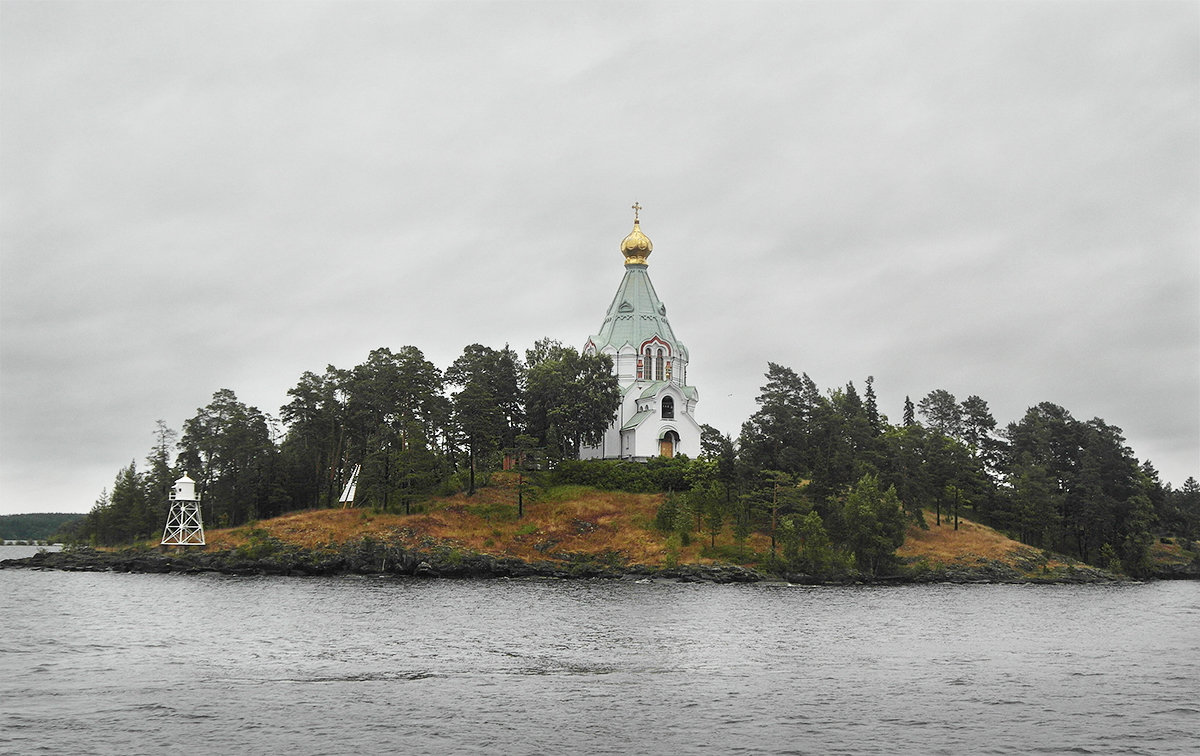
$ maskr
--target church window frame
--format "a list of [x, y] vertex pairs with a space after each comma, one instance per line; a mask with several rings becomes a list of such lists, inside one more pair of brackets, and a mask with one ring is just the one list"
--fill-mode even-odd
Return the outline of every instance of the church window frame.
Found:
[[644, 355], [644, 379], [659, 381], [670, 380], [668, 366], [673, 356], [673, 350], [671, 344], [656, 334], [651, 338], [643, 341], [639, 348], [639, 353]]
[[675, 419], [675, 403], [673, 397], [669, 396], [664, 396], [661, 401], [661, 419]]

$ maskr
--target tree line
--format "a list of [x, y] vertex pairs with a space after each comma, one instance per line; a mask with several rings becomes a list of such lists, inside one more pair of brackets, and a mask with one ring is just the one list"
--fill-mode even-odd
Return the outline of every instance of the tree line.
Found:
[[65, 524], [81, 517], [78, 513], [29, 513], [27, 514], [0, 515], [0, 540], [27, 541], [35, 541], [48, 540]]
[[[1028, 544], [1138, 576], [1147, 573], [1149, 550], [1156, 533], [1200, 538], [1200, 484], [1191, 476], [1179, 491], [1162, 483], [1152, 463], [1137, 460], [1119, 429], [1098, 418], [1079, 421], [1064, 408], [1045, 401], [1028, 409], [1023, 417], [1000, 428], [985, 400], [975, 394], [961, 401], [944, 389], [934, 389], [915, 404], [907, 396], [899, 423], [893, 423], [878, 409], [873, 378], [867, 377], [861, 394], [853, 383], [822, 392], [808, 375], [771, 362], [757, 400], [758, 409], [743, 425], [737, 441], [713, 432], [705, 433], [705, 455], [725, 466], [717, 481], [737, 492], [725, 499], [761, 502], [744, 508], [752, 528], [765, 528], [789, 542], [790, 558], [807, 566], [853, 555], [861, 568], [871, 573], [888, 561], [887, 541], [901, 542], [894, 511], [901, 509], [904, 521], [928, 528], [927, 515], [938, 524], [957, 521], [965, 513]], [[781, 503], [780, 485], [789, 493]]]
[[304, 371], [275, 417], [240, 401], [232, 390], [221, 389], [176, 431], [163, 421], [156, 423], [155, 442], [141, 470], [135, 460], [118, 472], [111, 489], [103, 491], [90, 513], [63, 536], [108, 546], [157, 535], [165, 522], [173, 482], [186, 471], [196, 481], [204, 522], [211, 527], [232, 526], [297, 510], [335, 506], [354, 466], [360, 466], [355, 504], [407, 513], [415, 501], [464, 489], [473, 493], [479, 473], [496, 469], [504, 453], [534, 448], [551, 460], [575, 457], [580, 444], [597, 444], [620, 403], [620, 395], [610, 356], [585, 354], [546, 337], [525, 351], [523, 360], [509, 345], [500, 350], [472, 343], [443, 371], [414, 346], [372, 349], [363, 363], [347, 369], [327, 366], [323, 373]]
[[1178, 490], [1162, 483], [1153, 465], [1135, 458], [1118, 428], [1098, 418], [1082, 421], [1051, 402], [1032, 406], [1021, 419], [1000, 427], [984, 399], [935, 389], [915, 403], [906, 398], [899, 423], [892, 423], [877, 405], [873, 378], [867, 377], [861, 394], [853, 382], [823, 391], [804, 373], [770, 362], [753, 413], [735, 438], [704, 425], [699, 459], [653, 460], [649, 463], [575, 461], [580, 444], [597, 443], [620, 403], [610, 357], [585, 355], [552, 339], [541, 339], [523, 354], [472, 344], [442, 372], [415, 347], [375, 349], [360, 366], [303, 373], [275, 419], [222, 389], [183, 426], [181, 437], [160, 420], [144, 469], [124, 467], [73, 536], [106, 544], [153, 536], [163, 527], [171, 483], [185, 470], [198, 481], [206, 524], [228, 527], [294, 510], [334, 506], [354, 464], [361, 465], [356, 504], [403, 513], [431, 495], [473, 490], [481, 476], [498, 467], [503, 454], [538, 449], [554, 468], [555, 481], [670, 493], [656, 523], [678, 541], [705, 536], [714, 550], [720, 534], [733, 536], [724, 556], [737, 557], [751, 531], [770, 536], [772, 558], [782, 567], [820, 572], [848, 568], [874, 573], [890, 568], [907, 524], [954, 523], [964, 513], [1030, 544], [1135, 575], [1145, 573], [1150, 544], [1157, 533], [1200, 538], [1200, 487], [1193, 476]]
[[945, 389], [935, 389], [915, 403], [906, 396], [899, 423], [891, 423], [878, 407], [873, 378], [867, 377], [861, 394], [853, 382], [822, 392], [808, 375], [770, 362], [756, 412], [743, 424], [737, 439], [704, 425], [698, 460], [669, 460], [641, 466], [625, 462], [562, 463], [557, 478], [600, 487], [671, 491], [654, 523], [679, 547], [702, 537], [711, 556], [748, 560], [747, 536], [754, 531], [770, 537], [766, 564], [784, 571], [817, 574], [856, 571], [874, 575], [892, 569], [907, 526], [944, 525], [956, 528], [963, 514], [1031, 545], [1134, 576], [1148, 572], [1150, 547], [1156, 536], [1175, 535], [1191, 540], [1200, 537], [1200, 484], [1191, 476], [1178, 491], [1162, 483], [1152, 463], [1136, 460], [1118, 428], [1100, 419], [1079, 420], [1054, 403], [1042, 403], [1028, 409], [1022, 418], [1001, 428], [985, 400], [975, 394], [961, 401]]

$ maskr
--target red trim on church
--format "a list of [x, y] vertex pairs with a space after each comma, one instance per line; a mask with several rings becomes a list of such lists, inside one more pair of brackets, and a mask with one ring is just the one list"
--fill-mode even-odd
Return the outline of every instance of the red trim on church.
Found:
[[642, 343], [639, 349], [639, 353], [644, 354], [647, 347], [653, 345], [665, 347], [666, 351], [666, 356], [670, 357], [673, 356], [671, 344], [665, 341], [657, 335]]

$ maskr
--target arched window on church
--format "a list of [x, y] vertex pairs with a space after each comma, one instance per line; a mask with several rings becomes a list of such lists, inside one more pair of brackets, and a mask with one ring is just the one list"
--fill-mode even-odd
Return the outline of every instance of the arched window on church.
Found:
[[663, 419], [674, 419], [674, 402], [673, 398], [669, 396], [666, 396], [662, 398], [661, 407], [662, 412], [661, 415]]
[[661, 348], [657, 350], [657, 358], [655, 362], [655, 380], [660, 381], [664, 380], [665, 359], [663, 350]]
[[652, 368], [654, 363], [651, 349], [648, 346], [645, 351], [644, 360], [644, 376], [646, 380], [651, 380], [652, 372]]

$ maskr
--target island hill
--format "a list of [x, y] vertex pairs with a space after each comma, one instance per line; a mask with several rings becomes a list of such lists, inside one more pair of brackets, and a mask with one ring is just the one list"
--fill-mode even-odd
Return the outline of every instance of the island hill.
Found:
[[[677, 533], [666, 533], [657, 523], [667, 494], [639, 494], [570, 485], [553, 488], [525, 507], [524, 516], [517, 518], [517, 475], [495, 472], [490, 483], [470, 497], [463, 494], [429, 501], [425, 512], [411, 515], [384, 514], [352, 509], [328, 509], [286, 515], [248, 527], [215, 531], [208, 537], [211, 550], [251, 553], [296, 548], [308, 553], [343, 552], [365, 541], [399, 546], [409, 553], [413, 574], [476, 576], [513, 573], [566, 577], [654, 576], [724, 582], [787, 578], [808, 582], [863, 580], [868, 576], [854, 571], [821, 575], [774, 574], [770, 564], [771, 540], [767, 533], [750, 533], [739, 545], [726, 527], [714, 537], [698, 529], [683, 544]], [[1112, 575], [1059, 555], [1048, 555], [962, 517], [957, 530], [949, 519], [926, 530], [911, 524], [897, 553], [900, 563], [888, 579], [989, 581], [1083, 581], [1112, 579]], [[388, 572], [387, 564], [381, 560], [374, 572]]]
[[[59, 531], [64, 542], [119, 547], [132, 543], [184, 545], [183, 568], [312, 573], [389, 571], [411, 574], [582, 575], [723, 569], [720, 579], [769, 575], [807, 579], [1049, 579], [1086, 573], [1085, 564], [1137, 578], [1158, 576], [1164, 557], [1194, 565], [1200, 531], [1200, 484], [1192, 476], [1178, 490], [1163, 482], [1149, 460], [1137, 460], [1118, 428], [1098, 418], [1081, 421], [1061, 406], [1042, 401], [1013, 423], [999, 424], [984, 398], [935, 389], [915, 403], [906, 396], [898, 423], [881, 411], [872, 377], [823, 390], [805, 373], [768, 361], [755, 412], [734, 437], [699, 422], [700, 376], [647, 272], [653, 244], [643, 232], [636, 203], [632, 231], [620, 242], [623, 276], [598, 328], [578, 350], [548, 337], [524, 352], [471, 344], [443, 371], [414, 346], [375, 348], [359, 366], [304, 372], [279, 411], [279, 433], [267, 414], [223, 388], [176, 432], [160, 419], [145, 471], [130, 462], [81, 521]], [[524, 517], [516, 513], [523, 487], [504, 472], [515, 457], [539, 484]], [[985, 523], [1022, 542], [970, 543]], [[675, 257], [664, 279], [686, 291], [684, 258]], [[194, 550], [201, 512], [210, 531], [207, 551]], [[355, 510], [313, 512], [340, 502], [353, 502]], [[166, 508], [173, 481], [188, 490]], [[181, 566], [161, 555], [151, 570]]]
[[[349, 507], [296, 512], [234, 528], [209, 530], [206, 545], [171, 549], [146, 542], [123, 549], [78, 549], [38, 555], [6, 566], [146, 572], [203, 572], [290, 575], [368, 574], [438, 577], [654, 578], [689, 581], [742, 582], [777, 580], [806, 583], [887, 582], [1098, 582], [1121, 579], [1119, 575], [1023, 544], [971, 520], [927, 513], [925, 529], [911, 521], [887, 568], [875, 575], [834, 563], [816, 575], [797, 572], [796, 556], [780, 536], [773, 557], [771, 535], [756, 531], [738, 539], [728, 526], [705, 533], [702, 526], [683, 538], [678, 527], [663, 522], [663, 511], [670, 511], [670, 494], [605, 491], [581, 485], [561, 485], [538, 489], [514, 472], [497, 472], [474, 493], [431, 498], [413, 506], [409, 515]], [[1158, 577], [1194, 577], [1193, 556], [1174, 542], [1157, 544], [1152, 551]]]

